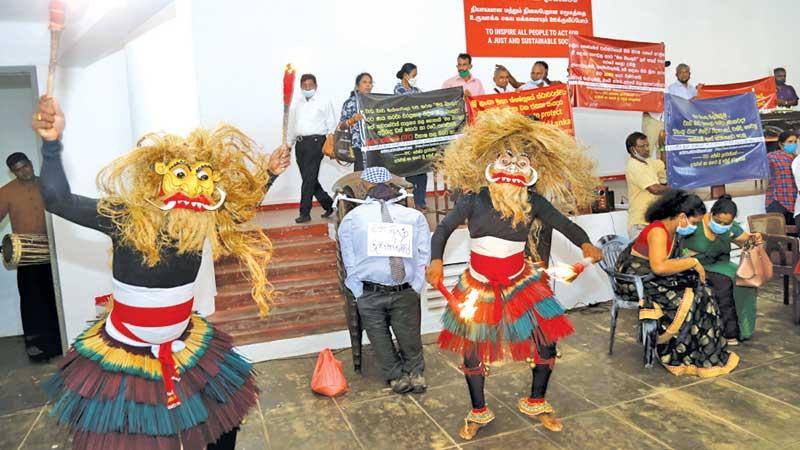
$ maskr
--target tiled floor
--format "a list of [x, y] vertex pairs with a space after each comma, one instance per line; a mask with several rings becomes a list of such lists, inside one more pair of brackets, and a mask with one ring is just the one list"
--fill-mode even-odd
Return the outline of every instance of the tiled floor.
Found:
[[[379, 378], [370, 349], [366, 348], [364, 374], [354, 374], [348, 349], [335, 353], [344, 364], [350, 392], [334, 399], [317, 396], [308, 388], [316, 356], [258, 363], [258, 383], [262, 390], [258, 411], [253, 411], [242, 426], [237, 448], [242, 449], [468, 449], [726, 449], [800, 449], [800, 327], [791, 324], [791, 306], [783, 306], [779, 282], [761, 291], [756, 339], [735, 349], [743, 359], [739, 368], [728, 376], [710, 380], [673, 377], [661, 368], [643, 369], [640, 350], [634, 339], [635, 311], [622, 311], [613, 357], [608, 355], [608, 314], [605, 306], [569, 313], [578, 332], [559, 346], [562, 352], [547, 396], [562, 417], [565, 428], [562, 433], [551, 433], [516, 410], [516, 401], [530, 389], [530, 371], [524, 363], [509, 363], [494, 368], [487, 382], [488, 401], [498, 417], [471, 442], [462, 441], [456, 433], [470, 404], [456, 357], [440, 351], [432, 344], [425, 346], [426, 374], [431, 388], [423, 395], [394, 396]], [[57, 449], [69, 447], [67, 435], [47, 415], [48, 407], [39, 385], [55, 366], [27, 364], [19, 338], [0, 339], [0, 449]]]

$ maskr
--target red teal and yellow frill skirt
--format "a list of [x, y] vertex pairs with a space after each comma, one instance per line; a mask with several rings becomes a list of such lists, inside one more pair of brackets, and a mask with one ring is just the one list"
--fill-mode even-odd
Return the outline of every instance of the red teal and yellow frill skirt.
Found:
[[538, 359], [537, 346], [552, 344], [574, 332], [574, 328], [565, 315], [565, 311], [555, 298], [549, 285], [547, 275], [533, 267], [532, 263], [526, 262], [522, 271], [502, 285], [483, 282], [471, 275], [469, 267], [462, 275], [452, 293], [459, 304], [469, 310], [471, 306], [475, 308], [472, 317], [467, 319], [461, 316], [462, 309], [458, 311], [447, 305], [442, 317], [443, 327], [438, 340], [441, 348], [463, 354], [475, 352], [482, 361], [488, 363], [509, 358], [515, 360]]
[[169, 410], [167, 399], [161, 364], [148, 347], [142, 348], [122, 344], [109, 337], [104, 330], [105, 319], [98, 320], [77, 338], [72, 347], [59, 364], [59, 370], [44, 386], [55, 401], [49, 415], [57, 417], [59, 424], [67, 427], [73, 436], [73, 448], [94, 450], [115, 449], [181, 449], [204, 449], [223, 434], [239, 426], [243, 418], [257, 402], [258, 390], [254, 382], [252, 365], [233, 349], [231, 337], [215, 328], [203, 318], [193, 315], [181, 339], [187, 347], [172, 354], [180, 380], [173, 384], [182, 404]]

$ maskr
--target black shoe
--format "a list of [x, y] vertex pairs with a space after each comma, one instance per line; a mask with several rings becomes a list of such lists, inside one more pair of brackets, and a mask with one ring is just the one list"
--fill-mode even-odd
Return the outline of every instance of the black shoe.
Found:
[[411, 391], [413, 388], [409, 379], [408, 375], [404, 375], [396, 379], [391, 380], [389, 384], [394, 392], [398, 394], [404, 394]]
[[326, 209], [324, 213], [321, 216], [321, 218], [329, 218], [334, 213], [334, 209], [332, 208], [328, 208], [330, 209]]
[[295, 219], [295, 222], [299, 224], [300, 223], [304, 223], [312, 221], [310, 215], [301, 215]]
[[415, 374], [410, 376], [410, 382], [412, 386], [413, 393], [423, 393], [427, 390], [427, 386], [425, 377], [421, 374]]

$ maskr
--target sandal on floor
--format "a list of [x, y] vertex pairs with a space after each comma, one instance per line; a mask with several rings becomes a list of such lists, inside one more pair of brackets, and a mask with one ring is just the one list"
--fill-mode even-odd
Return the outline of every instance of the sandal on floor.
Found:
[[533, 401], [528, 397], [519, 399], [518, 406], [519, 411], [529, 416], [534, 417], [540, 420], [544, 427], [551, 431], [558, 432], [562, 430], [563, 426], [560, 421], [554, 415], [554, 408], [546, 401]]
[[473, 440], [479, 429], [487, 425], [495, 419], [495, 415], [487, 406], [480, 410], [479, 411], [471, 410], [464, 420], [464, 426], [459, 429], [459, 436], [465, 440]]

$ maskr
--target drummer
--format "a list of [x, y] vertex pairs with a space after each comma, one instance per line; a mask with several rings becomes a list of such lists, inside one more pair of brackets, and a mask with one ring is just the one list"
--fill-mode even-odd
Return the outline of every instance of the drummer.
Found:
[[[27, 354], [32, 361], [44, 361], [61, 354], [61, 343], [51, 266], [49, 262], [43, 264], [17, 267], [17, 283], [20, 299], [20, 310]], [[30, 234], [47, 235], [44, 212], [44, 204], [39, 188], [39, 181], [34, 172], [31, 161], [24, 153], [16, 152], [7, 157], [6, 164], [16, 178], [0, 188], [0, 222], [9, 216], [13, 234]], [[4, 315], [9, 311], [0, 311]]]

